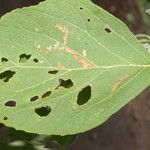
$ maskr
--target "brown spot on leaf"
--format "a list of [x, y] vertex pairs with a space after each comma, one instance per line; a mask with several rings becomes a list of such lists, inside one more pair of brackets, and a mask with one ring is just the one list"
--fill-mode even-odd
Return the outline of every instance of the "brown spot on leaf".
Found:
[[69, 29], [67, 27], [60, 24], [56, 24], [56, 26], [55, 27], [63, 33], [64, 33], [63, 41], [64, 39], [63, 43], [65, 47], [68, 43], [68, 41]]
[[44, 51], [46, 54], [50, 53], [52, 50], [52, 46], [48, 46], [50, 47], [45, 48]]
[[59, 44], [61, 43], [56, 43], [58, 44], [54, 46], [56, 47], [57, 45], [57, 49], [62, 50], [60, 51], [64, 51], [71, 55], [77, 62], [78, 63], [84, 67], [86, 68], [95, 67], [95, 64], [93, 64], [87, 60], [79, 56], [78, 56], [77, 52], [76, 52], [70, 48], [68, 46], [67, 48], [68, 41], [69, 29], [65, 26], [63, 26], [59, 24], [58, 23], [55, 27], [63, 33], [64, 33], [63, 41], [63, 45]]
[[57, 63], [57, 67], [60, 68], [64, 69], [65, 67], [63, 63], [62, 65], [62, 63], [58, 61]]
[[65, 51], [71, 55], [79, 64], [86, 68], [95, 67], [95, 65], [89, 62], [85, 59], [84, 59], [77, 55], [78, 54], [71, 49], [67, 47], [66, 46]]
[[132, 73], [128, 73], [122, 76], [117, 80], [115, 82], [112, 87], [112, 92], [116, 91], [117, 88], [118, 90], [118, 88], [122, 82], [126, 80], [133, 75]]

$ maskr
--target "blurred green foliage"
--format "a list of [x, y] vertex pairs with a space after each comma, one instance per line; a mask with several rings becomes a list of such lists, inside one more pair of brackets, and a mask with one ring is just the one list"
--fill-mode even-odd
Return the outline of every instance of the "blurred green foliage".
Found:
[[150, 0], [136, 0], [138, 5], [143, 17], [144, 22], [145, 22], [146, 33], [149, 34], [150, 34], [150, 14], [149, 16], [146, 12], [145, 14], [145, 10], [150, 9]]
[[25, 131], [18, 131], [12, 128], [7, 128], [2, 124], [0, 124], [0, 150], [65, 150], [75, 141], [76, 137], [76, 135], [58, 136], [50, 136], [33, 134], [24, 132]]

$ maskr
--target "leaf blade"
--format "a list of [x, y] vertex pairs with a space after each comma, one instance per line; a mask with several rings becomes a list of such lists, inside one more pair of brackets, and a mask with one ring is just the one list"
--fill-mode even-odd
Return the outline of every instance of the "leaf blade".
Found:
[[[123, 23], [118, 20], [103, 10], [98, 8], [88, 0], [81, 1], [79, 0], [65, 0], [61, 1], [47, 0], [47, 1], [33, 7], [15, 11], [3, 17], [0, 22], [0, 38], [1, 42], [0, 47], [0, 56], [8, 59], [8, 62], [0, 63], [1, 75], [4, 71], [9, 70], [15, 72], [15, 75], [6, 83], [0, 80], [0, 86], [1, 90], [0, 95], [1, 99], [0, 112], [0, 121], [11, 127], [29, 132], [41, 134], [55, 134], [59, 135], [74, 134], [88, 130], [104, 122], [109, 117], [133, 98], [140, 92], [150, 85], [149, 72], [150, 74], [150, 56]], [[77, 103], [78, 94], [82, 92], [85, 87], [91, 87], [88, 100], [80, 106]], [[5, 107], [3, 103], [9, 100], [16, 101], [16, 107], [10, 109]], [[35, 110], [43, 110], [49, 107], [52, 109], [46, 115], [38, 116]], [[30, 56], [24, 63], [19, 63], [20, 56]], [[34, 102], [29, 101], [34, 97], [37, 98]], [[4, 116], [9, 119], [3, 120]], [[53, 75], [48, 72], [55, 72]], [[65, 6], [63, 10], [61, 6]], [[65, 84], [59, 82], [60, 80]]]

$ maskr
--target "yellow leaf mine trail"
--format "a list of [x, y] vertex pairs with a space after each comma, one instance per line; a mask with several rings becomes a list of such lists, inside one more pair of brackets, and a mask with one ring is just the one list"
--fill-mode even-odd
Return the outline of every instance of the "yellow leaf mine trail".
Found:
[[124, 75], [117, 80], [114, 84], [112, 88], [112, 92], [116, 91], [116, 90], [122, 82], [126, 80], [133, 75], [132, 73], [128, 73]]

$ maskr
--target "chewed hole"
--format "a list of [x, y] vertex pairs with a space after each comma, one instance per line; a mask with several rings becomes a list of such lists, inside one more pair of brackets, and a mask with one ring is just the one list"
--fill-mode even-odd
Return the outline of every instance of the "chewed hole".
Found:
[[16, 102], [11, 100], [12, 101], [7, 101], [5, 104], [5, 106], [10, 107], [15, 107], [16, 106]]
[[21, 54], [20, 57], [19, 63], [20, 61], [20, 63], [24, 63], [31, 58], [31, 54], [27, 55], [28, 54]]
[[32, 60], [36, 63], [37, 63], [40, 61], [36, 58]]
[[86, 20], [89, 22], [92, 20], [89, 18]]
[[51, 91], [47, 91], [46, 93], [42, 95], [42, 98], [46, 98], [50, 96], [52, 92]]
[[86, 103], [90, 100], [91, 96], [91, 86], [88, 86], [84, 88], [79, 92], [77, 99], [77, 103], [78, 105], [82, 105]]
[[112, 32], [109, 28], [105, 28], [105, 30], [107, 33], [111, 33]]
[[35, 113], [36, 113], [41, 117], [43, 117], [49, 115], [50, 111], [51, 113], [51, 108], [48, 106], [44, 107], [38, 108], [35, 109]]
[[1, 62], [6, 63], [4, 62], [8, 62], [8, 59], [3, 57], [2, 59], [1, 57]]
[[29, 99], [31, 100], [29, 101], [33, 102], [37, 100], [38, 100], [39, 97], [37, 96], [35, 96]]
[[53, 70], [48, 72], [50, 74], [57, 74], [58, 72], [58, 70]]
[[9, 119], [6, 117], [4, 117], [3, 120], [5, 120], [5, 121]]
[[59, 86], [55, 89], [57, 89], [62, 86], [62, 87], [66, 88], [70, 88], [73, 87], [73, 83], [71, 79], [66, 80], [60, 79], [59, 80]]
[[80, 7], [80, 10], [83, 10], [83, 7]]
[[5, 71], [1, 73], [0, 74], [0, 80], [5, 81], [3, 82], [7, 82], [17, 73], [14, 71], [9, 70]]

